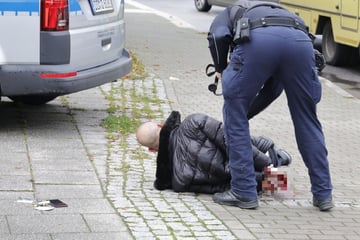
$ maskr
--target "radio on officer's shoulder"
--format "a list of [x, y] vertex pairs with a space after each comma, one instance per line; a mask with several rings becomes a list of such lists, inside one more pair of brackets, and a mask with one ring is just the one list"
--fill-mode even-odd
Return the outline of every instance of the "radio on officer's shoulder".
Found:
[[235, 32], [234, 36], [233, 41], [235, 44], [238, 44], [250, 41], [250, 22], [249, 18], [241, 18], [236, 21]]

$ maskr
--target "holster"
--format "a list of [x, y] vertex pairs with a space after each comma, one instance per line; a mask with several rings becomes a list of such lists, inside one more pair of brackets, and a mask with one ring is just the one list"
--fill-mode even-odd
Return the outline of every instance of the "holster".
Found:
[[236, 44], [242, 43], [250, 41], [250, 22], [249, 18], [243, 18], [245, 17], [241, 18], [236, 21], [233, 42]]

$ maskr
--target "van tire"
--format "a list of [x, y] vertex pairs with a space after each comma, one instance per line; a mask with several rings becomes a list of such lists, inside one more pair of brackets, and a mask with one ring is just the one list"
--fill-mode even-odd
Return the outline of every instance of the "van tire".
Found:
[[341, 66], [350, 65], [350, 60], [354, 58], [353, 57], [354, 48], [341, 44], [335, 42], [334, 40], [332, 28], [331, 21], [328, 21], [325, 25], [323, 30], [322, 45], [322, 52], [328, 64], [336, 66]]
[[194, 3], [197, 10], [201, 12], [208, 12], [210, 10], [212, 6], [208, 4], [208, 1], [206, 0], [194, 0]]
[[28, 105], [42, 105], [47, 103], [55, 99], [59, 95], [25, 95], [21, 96], [8, 96], [8, 98], [15, 102], [22, 103]]

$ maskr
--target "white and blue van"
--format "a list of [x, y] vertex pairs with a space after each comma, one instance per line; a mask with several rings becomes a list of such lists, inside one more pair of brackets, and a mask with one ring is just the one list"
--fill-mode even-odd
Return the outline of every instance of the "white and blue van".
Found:
[[125, 48], [124, 0], [0, 0], [0, 96], [6, 96], [13, 100], [29, 104], [44, 104], [61, 95], [69, 94], [101, 85], [115, 80], [129, 73], [132, 68], [132, 60], [130, 54]]

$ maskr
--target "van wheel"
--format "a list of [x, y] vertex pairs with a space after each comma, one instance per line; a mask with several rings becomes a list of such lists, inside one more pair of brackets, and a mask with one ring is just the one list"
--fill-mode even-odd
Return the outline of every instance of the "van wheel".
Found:
[[210, 10], [212, 6], [208, 4], [208, 1], [206, 0], [194, 0], [194, 3], [197, 10], [201, 12], [208, 12]]
[[28, 105], [42, 105], [47, 103], [55, 99], [58, 95], [25, 95], [21, 96], [8, 96], [11, 100], [15, 102], [19, 102]]
[[353, 59], [354, 49], [354, 48], [341, 44], [335, 42], [334, 40], [331, 22], [329, 21], [328, 21], [325, 26], [323, 30], [322, 45], [322, 52], [328, 64], [336, 66], [348, 65], [350, 64], [349, 60]]

